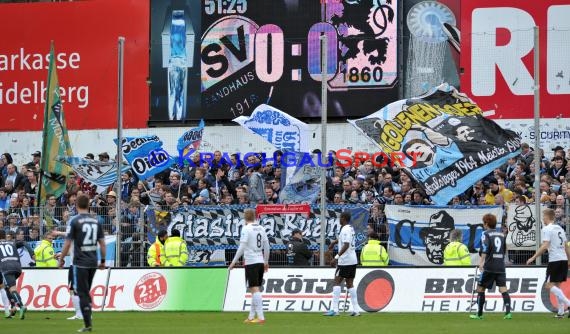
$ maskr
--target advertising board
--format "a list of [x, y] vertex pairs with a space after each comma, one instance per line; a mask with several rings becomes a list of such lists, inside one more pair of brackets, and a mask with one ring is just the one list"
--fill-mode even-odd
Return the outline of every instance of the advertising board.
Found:
[[148, 41], [149, 7], [147, 1], [111, 0], [96, 0], [72, 2], [48, 3], [0, 4], [1, 13], [0, 29], [3, 33], [0, 55], [0, 106], [3, 120], [0, 131], [30, 131], [42, 129], [48, 73], [50, 42], [54, 42], [56, 62], [60, 86], [60, 95], [63, 102], [68, 129], [112, 129], [117, 127], [118, 83], [118, 37], [125, 37], [124, 60], [124, 128], [138, 128], [146, 126], [148, 119]]
[[[105, 311], [153, 311], [157, 310], [166, 311], [218, 311], [222, 309], [227, 277], [227, 268], [173, 269], [150, 269], [111, 269], [107, 294], [105, 302]], [[67, 286], [68, 270], [56, 269], [25, 269], [17, 282], [17, 287], [20, 292], [23, 302], [27, 305], [29, 310], [74, 310]], [[109, 269], [96, 271], [91, 291], [92, 306], [95, 311], [101, 311], [105, 294], [105, 285]]]
[[[459, 268], [399, 268], [395, 267], [377, 268], [364, 268], [358, 267], [354, 283], [357, 290], [358, 307], [365, 312], [469, 312], [471, 306], [474, 271], [473, 267]], [[271, 268], [265, 275], [262, 293], [264, 310], [278, 312], [326, 312], [332, 307], [332, 292], [335, 268], [311, 268], [304, 269], [282, 268]], [[543, 287], [545, 268], [507, 268], [507, 285], [512, 300], [511, 305], [513, 312], [547, 312], [554, 309], [555, 302]], [[230, 272], [224, 307], [224, 311], [248, 311], [251, 299], [245, 288], [243, 269], [235, 269]], [[502, 312], [503, 305], [502, 296], [495, 287], [487, 292], [486, 299], [485, 312]], [[352, 309], [350, 296], [345, 299], [346, 289], [342, 286], [339, 309]], [[561, 286], [567, 295], [570, 290], [570, 283], [565, 283]]]
[[461, 90], [468, 95], [485, 110], [495, 110], [495, 115], [490, 118], [515, 119], [526, 119], [533, 118], [534, 78], [533, 60], [534, 54], [534, 25], [539, 27], [540, 84], [540, 118], [568, 117], [568, 101], [570, 94], [570, 82], [567, 75], [570, 71], [570, 63], [567, 56], [570, 52], [570, 24], [567, 19], [570, 14], [570, 4], [564, 0], [548, 0], [542, 1], [516, 0], [483, 1], [477, 0], [466, 0], [461, 2], [461, 66], [464, 70], [461, 79]]

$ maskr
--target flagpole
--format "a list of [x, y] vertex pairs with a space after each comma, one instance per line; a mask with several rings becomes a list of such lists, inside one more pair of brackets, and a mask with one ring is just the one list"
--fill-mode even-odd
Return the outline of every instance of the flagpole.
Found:
[[152, 203], [153, 207], [158, 208], [159, 208], [158, 204], [153, 200], [149, 193], [150, 193], [150, 191], [143, 182], [143, 187], [147, 193], [150, 201]]
[[[321, 121], [321, 157], [316, 159], [322, 159], [322, 155], [328, 156], [326, 149], [327, 110], [327, 80], [328, 70], [327, 37], [326, 34], [320, 36], [321, 44]], [[321, 228], [320, 241], [320, 267], [325, 265], [324, 257], [325, 247], [326, 221], [326, 171], [325, 167], [321, 167], [320, 204], [320, 224]]]
[[[539, 250], [541, 243], [541, 210], [540, 212], [541, 205], [540, 200], [541, 196], [540, 189], [540, 167], [541, 162], [540, 145], [540, 85], [539, 77], [540, 71], [539, 36], [539, 26], [534, 26], [534, 57], [533, 61], [534, 67], [534, 118], [535, 140], [535, 148], [534, 155], [535, 171], [534, 186], [535, 196], [536, 236], [535, 252]], [[536, 258], [536, 265], [541, 265], [541, 257]]]
[[122, 170], [122, 165], [123, 157], [122, 152], [123, 132], [122, 134], [123, 126], [123, 86], [124, 72], [123, 74], [124, 66], [123, 67], [124, 59], [124, 47], [125, 37], [119, 37], [118, 40], [118, 116], [117, 135], [118, 141], [116, 158], [117, 168], [117, 194], [118, 194], [116, 203], [116, 229], [117, 233], [116, 244], [116, 257], [115, 262], [117, 268], [121, 265], [120, 261], [121, 257], [121, 238], [120, 231], [122, 191], [122, 182], [121, 178]]
[[177, 199], [180, 199], [180, 195], [182, 182], [182, 169], [180, 172], [179, 187], [178, 185]]

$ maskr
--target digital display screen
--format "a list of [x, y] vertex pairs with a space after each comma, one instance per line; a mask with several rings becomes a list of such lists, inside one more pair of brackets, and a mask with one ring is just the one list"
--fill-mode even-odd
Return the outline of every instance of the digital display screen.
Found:
[[[368, 115], [399, 99], [399, 87], [401, 83], [398, 67], [398, 13], [400, 6], [399, 1], [315, 0], [202, 0], [200, 29], [195, 29], [198, 59], [194, 59], [193, 67], [188, 69], [188, 79], [193, 82], [199, 78], [199, 109], [196, 103], [188, 101], [188, 109], [184, 119], [190, 120], [205, 119], [229, 120], [242, 115], [247, 116], [259, 105], [265, 103], [298, 118], [318, 118], [321, 113], [321, 36], [326, 35], [326, 52], [327, 62], [326, 77], [328, 89], [328, 117], [344, 118]], [[173, 112], [157, 111], [156, 115], [163, 115], [163, 120], [173, 120], [165, 117]], [[154, 67], [162, 72], [161, 76], [167, 77], [167, 69]], [[164, 96], [169, 94], [164, 88], [160, 95]], [[189, 91], [196, 85], [188, 82]]]

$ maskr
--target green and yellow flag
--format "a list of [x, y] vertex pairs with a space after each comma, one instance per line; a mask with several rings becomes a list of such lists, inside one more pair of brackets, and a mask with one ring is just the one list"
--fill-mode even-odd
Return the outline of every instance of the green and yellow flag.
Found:
[[39, 197], [40, 204], [44, 204], [48, 193], [58, 197], [66, 191], [66, 178], [71, 170], [68, 166], [56, 160], [58, 156], [73, 156], [69, 140], [59, 88], [59, 84], [56, 70], [54, 46], [52, 42], [50, 53], [50, 58], [44, 117], [42, 156], [40, 167], [42, 173]]

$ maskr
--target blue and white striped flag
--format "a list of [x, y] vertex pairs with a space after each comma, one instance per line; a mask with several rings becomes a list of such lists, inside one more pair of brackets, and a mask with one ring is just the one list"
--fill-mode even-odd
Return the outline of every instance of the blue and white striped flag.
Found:
[[[101, 187], [106, 187], [113, 184], [117, 179], [117, 162], [102, 162], [76, 157], [63, 157], [59, 156], [57, 160], [60, 162], [70, 166], [77, 175], [86, 181]], [[123, 173], [130, 169], [129, 165], [123, 164], [121, 171]]]
[[307, 124], [289, 115], [282, 111], [265, 104], [262, 104], [253, 111], [252, 115], [248, 117], [244, 116], [237, 117], [233, 121], [239, 124], [251, 133], [256, 134], [262, 137], [276, 148], [283, 151], [304, 152], [308, 152], [309, 148], [309, 128]]
[[[313, 204], [317, 199], [320, 192], [320, 167], [317, 161], [318, 157], [309, 155], [303, 152], [286, 152], [283, 158], [281, 181], [283, 185], [279, 195], [279, 202], [284, 204], [303, 203]], [[310, 159], [310, 162], [305, 159]]]

